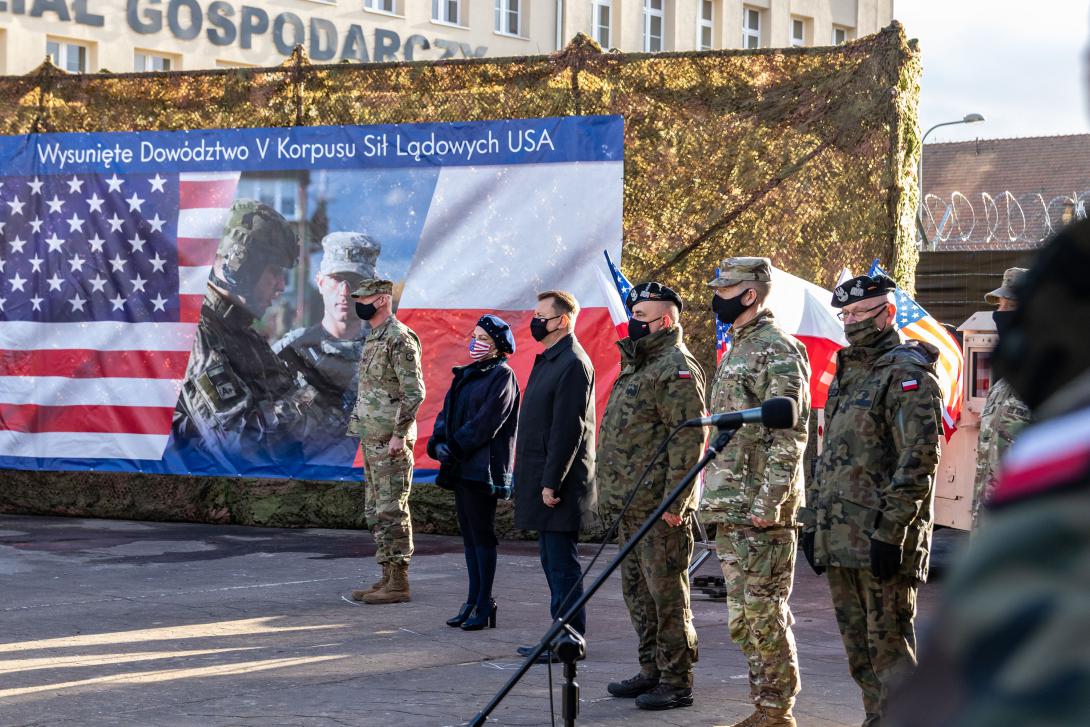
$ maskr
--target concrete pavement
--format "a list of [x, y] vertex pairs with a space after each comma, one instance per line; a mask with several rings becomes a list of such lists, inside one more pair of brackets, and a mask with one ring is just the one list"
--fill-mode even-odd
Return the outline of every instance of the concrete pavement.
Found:
[[[514, 647], [535, 642], [548, 625], [547, 590], [533, 543], [501, 543], [496, 589], [499, 628], [469, 634], [443, 625], [464, 599], [464, 568], [460, 538], [419, 536], [411, 574], [412, 603], [374, 607], [351, 603], [346, 594], [376, 577], [372, 540], [367, 533], [339, 530], [288, 530], [190, 524], [0, 516], [0, 725], [162, 725], [168, 727], [216, 725], [459, 725], [473, 716], [518, 666]], [[589, 657], [579, 668], [582, 697], [579, 725], [725, 725], [748, 714], [745, 660], [727, 636], [725, 604], [696, 594], [692, 604], [701, 642], [693, 708], [657, 713], [639, 711], [631, 702], [608, 697], [606, 683], [636, 673], [635, 642], [615, 574], [590, 606], [588, 622]], [[815, 577], [800, 558], [793, 603], [803, 679], [797, 710], [800, 726], [858, 725], [864, 718], [857, 690], [849, 675], [824, 579]], [[548, 669], [536, 665], [494, 716], [495, 724], [549, 725]], [[921, 592], [921, 613], [931, 611], [938, 588], [927, 585]], [[718, 567], [709, 560], [702, 572], [715, 573]], [[553, 680], [559, 684], [561, 668], [553, 667]]]

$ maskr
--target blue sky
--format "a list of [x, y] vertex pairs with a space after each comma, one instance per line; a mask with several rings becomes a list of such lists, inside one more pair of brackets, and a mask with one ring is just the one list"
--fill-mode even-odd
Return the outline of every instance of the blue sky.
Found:
[[894, 0], [894, 16], [904, 24], [908, 37], [919, 38], [924, 66], [920, 114], [921, 129], [975, 112], [984, 115], [985, 123], [940, 128], [931, 134], [928, 142], [1089, 132], [1086, 76], [1083, 60], [1090, 28], [1090, 0], [1051, 0], [1033, 3], [1016, 0]]

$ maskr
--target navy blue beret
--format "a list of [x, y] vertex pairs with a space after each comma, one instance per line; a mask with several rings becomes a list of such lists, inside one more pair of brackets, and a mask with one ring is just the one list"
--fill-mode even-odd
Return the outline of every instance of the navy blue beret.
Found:
[[493, 340], [499, 353], [514, 354], [516, 345], [513, 333], [509, 324], [497, 316], [490, 314], [485, 314], [478, 320], [477, 325], [485, 331]]

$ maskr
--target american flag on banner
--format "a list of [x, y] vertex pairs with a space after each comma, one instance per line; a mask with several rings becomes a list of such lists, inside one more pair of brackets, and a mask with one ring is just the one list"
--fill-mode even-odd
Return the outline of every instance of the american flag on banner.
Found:
[[170, 435], [172, 417], [193, 341], [206, 284], [239, 177], [238, 173], [174, 174], [48, 175], [0, 178], [0, 457], [160, 460]]
[[[895, 302], [897, 310], [895, 324], [900, 331], [909, 338], [929, 343], [937, 348], [940, 355], [936, 366], [944, 403], [943, 415], [945, 435], [948, 441], [956, 430], [963, 401], [962, 389], [964, 364], [960, 345], [952, 335], [899, 287], [895, 291]], [[871, 266], [869, 275], [886, 274], [876, 259]]]
[[633, 286], [611, 259], [607, 251], [603, 251], [605, 266], [597, 269], [599, 286], [607, 303], [611, 319], [618, 334], [619, 339], [627, 338], [628, 320], [627, 300], [629, 292]]

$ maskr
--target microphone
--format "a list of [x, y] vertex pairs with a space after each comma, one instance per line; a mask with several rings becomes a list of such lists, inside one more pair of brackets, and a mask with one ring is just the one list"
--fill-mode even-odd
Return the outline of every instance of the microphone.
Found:
[[682, 426], [689, 427], [713, 426], [721, 429], [728, 428], [737, 428], [745, 424], [759, 424], [772, 429], [783, 429], [796, 427], [798, 419], [798, 408], [796, 402], [788, 397], [774, 397], [762, 403], [761, 407], [718, 414], [686, 421]]

